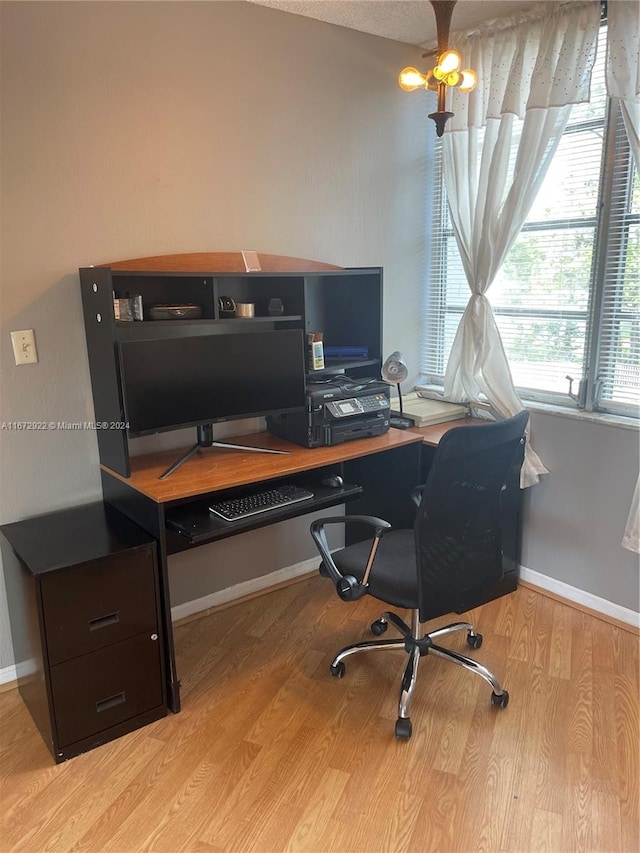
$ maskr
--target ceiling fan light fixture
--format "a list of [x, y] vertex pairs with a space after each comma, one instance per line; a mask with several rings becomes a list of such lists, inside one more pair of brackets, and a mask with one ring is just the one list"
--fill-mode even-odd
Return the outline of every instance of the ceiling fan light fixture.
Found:
[[424, 74], [414, 68], [404, 68], [399, 77], [399, 85], [406, 91], [412, 91], [418, 88], [432, 89], [438, 92], [437, 112], [428, 115], [435, 121], [437, 137], [443, 135], [446, 123], [454, 114], [446, 110], [445, 105], [447, 87], [456, 87], [462, 92], [469, 93], [476, 88], [478, 81], [476, 72], [469, 68], [461, 70], [462, 58], [457, 51], [448, 47], [449, 32], [452, 13], [457, 0], [430, 0], [435, 14], [438, 46], [436, 65]]

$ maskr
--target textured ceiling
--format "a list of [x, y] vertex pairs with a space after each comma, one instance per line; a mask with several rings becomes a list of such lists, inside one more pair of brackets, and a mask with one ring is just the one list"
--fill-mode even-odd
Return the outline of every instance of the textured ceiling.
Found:
[[[436, 32], [434, 12], [429, 0], [249, 0], [261, 5], [398, 41], [430, 48], [436, 45]], [[536, 0], [459, 0], [454, 8], [451, 25], [451, 31], [470, 29], [482, 22], [510, 15], [535, 5]]]

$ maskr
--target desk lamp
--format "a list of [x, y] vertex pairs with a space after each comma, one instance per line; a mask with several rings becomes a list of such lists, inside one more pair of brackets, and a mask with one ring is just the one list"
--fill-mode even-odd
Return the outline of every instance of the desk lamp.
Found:
[[391, 385], [396, 384], [399, 401], [400, 416], [391, 415], [390, 420], [390, 425], [395, 428], [400, 429], [406, 429], [413, 426], [413, 421], [407, 418], [402, 417], [403, 407], [400, 383], [406, 379], [408, 375], [408, 369], [404, 357], [401, 352], [395, 351], [387, 358], [382, 367], [381, 372], [382, 378]]

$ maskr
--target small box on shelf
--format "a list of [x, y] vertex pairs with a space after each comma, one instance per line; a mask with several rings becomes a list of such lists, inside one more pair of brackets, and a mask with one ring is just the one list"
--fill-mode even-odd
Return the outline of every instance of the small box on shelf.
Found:
[[311, 370], [321, 370], [325, 368], [323, 341], [323, 332], [309, 332], [307, 335], [308, 348], [309, 354], [309, 366]]

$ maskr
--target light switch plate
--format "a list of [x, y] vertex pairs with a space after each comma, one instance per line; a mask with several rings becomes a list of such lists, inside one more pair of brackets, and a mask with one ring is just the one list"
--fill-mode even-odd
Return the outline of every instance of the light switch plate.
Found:
[[14, 355], [16, 365], [30, 364], [38, 362], [38, 358], [34, 334], [34, 330], [20, 330], [11, 332], [11, 336]]

